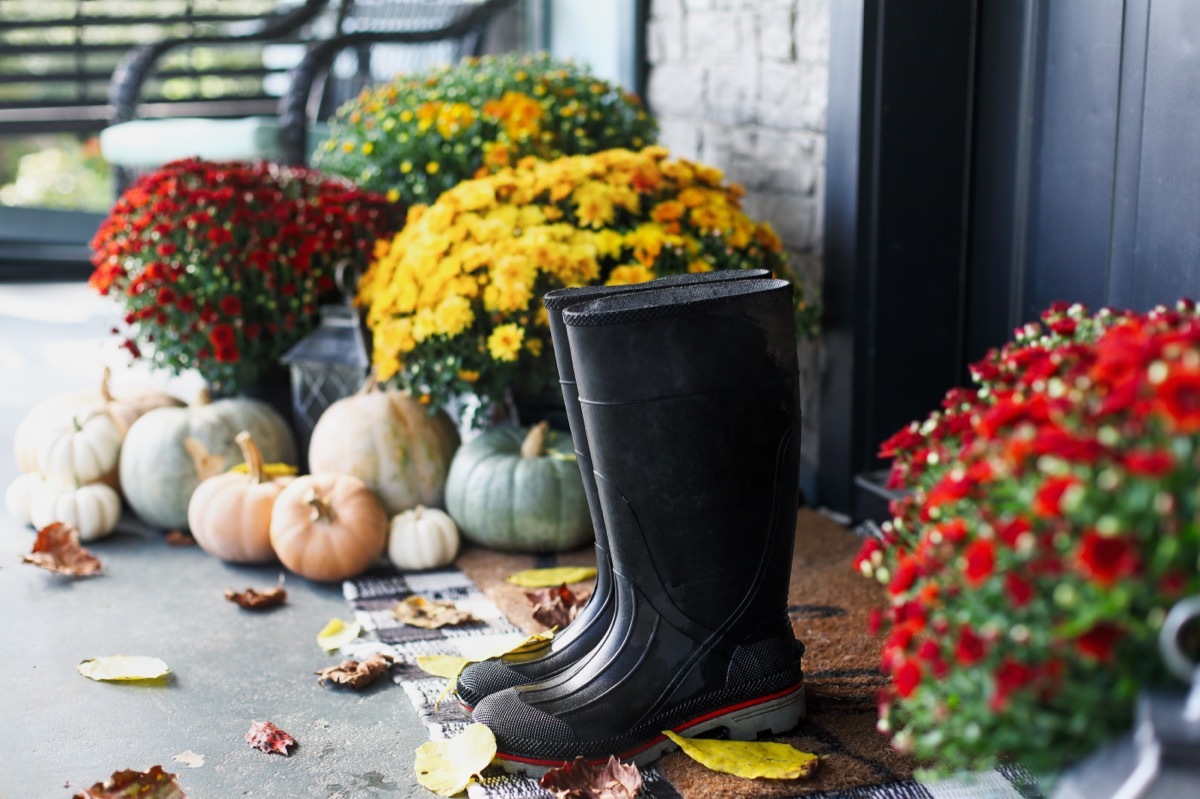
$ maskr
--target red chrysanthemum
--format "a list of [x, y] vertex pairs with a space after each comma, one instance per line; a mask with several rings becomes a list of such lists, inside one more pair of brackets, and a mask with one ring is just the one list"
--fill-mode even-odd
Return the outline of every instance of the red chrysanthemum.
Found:
[[993, 574], [995, 566], [995, 543], [990, 539], [981, 539], [973, 542], [968, 546], [964, 554], [965, 567], [964, 575], [968, 583], [974, 587], [978, 587]]
[[1083, 534], [1078, 551], [1078, 560], [1082, 572], [1103, 587], [1113, 586], [1119, 578], [1133, 573], [1137, 567], [1136, 551], [1131, 541], [1125, 536], [1105, 536], [1093, 530]]

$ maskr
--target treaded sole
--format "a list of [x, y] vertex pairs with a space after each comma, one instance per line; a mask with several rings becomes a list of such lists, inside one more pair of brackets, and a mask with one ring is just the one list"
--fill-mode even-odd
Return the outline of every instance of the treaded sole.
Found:
[[[724, 730], [723, 738], [729, 740], [755, 740], [766, 736], [784, 733], [794, 728], [806, 714], [805, 688], [802, 682], [781, 692], [712, 711], [671, 728], [671, 731], [683, 737], [699, 737], [711, 732]], [[539, 776], [551, 769], [565, 765], [564, 761], [541, 759], [499, 752], [491, 763], [508, 773]], [[664, 735], [660, 734], [649, 741], [617, 755], [618, 760], [644, 766], [655, 761], [663, 755], [676, 750], [678, 746]], [[608, 755], [601, 758], [586, 758], [587, 762], [599, 765], [608, 761]]]

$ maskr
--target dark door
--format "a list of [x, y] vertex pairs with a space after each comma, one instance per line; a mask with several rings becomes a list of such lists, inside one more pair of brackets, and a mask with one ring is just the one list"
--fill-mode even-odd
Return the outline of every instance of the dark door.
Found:
[[1200, 295], [1200, 4], [1193, 0], [971, 0], [950, 4], [929, 0], [862, 0], [832, 3], [826, 218], [827, 373], [823, 382], [819, 485], [821, 502], [854, 515], [883, 515], [876, 454], [880, 442], [911, 420], [924, 417], [951, 386], [967, 382], [966, 367], [1056, 300], [1139, 309]]
[[980, 3], [978, 78], [972, 187], [967, 356], [973, 360], [1056, 300], [1140, 309], [1200, 293], [1200, 50], [1200, 5], [1191, 0], [1072, 0], [997, 2]]

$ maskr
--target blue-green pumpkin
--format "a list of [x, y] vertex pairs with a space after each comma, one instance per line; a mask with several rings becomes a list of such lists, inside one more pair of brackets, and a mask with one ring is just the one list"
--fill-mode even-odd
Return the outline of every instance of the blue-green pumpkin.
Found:
[[466, 540], [496, 550], [542, 553], [568, 551], [594, 539], [586, 497], [570, 437], [551, 430], [545, 422], [528, 429], [497, 426], [461, 446], [453, 458], [445, 486], [445, 507]]

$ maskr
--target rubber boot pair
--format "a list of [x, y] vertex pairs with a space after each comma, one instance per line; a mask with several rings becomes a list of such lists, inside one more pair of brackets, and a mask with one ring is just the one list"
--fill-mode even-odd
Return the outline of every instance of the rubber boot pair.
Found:
[[611, 755], [645, 764], [673, 746], [661, 731], [745, 739], [792, 728], [805, 713], [800, 654], [786, 611], [798, 493], [799, 439], [798, 382], [790, 284], [752, 272], [717, 272], [626, 287], [561, 290], [545, 297], [568, 415], [597, 533], [598, 583], [592, 599], [545, 657], [524, 661], [500, 659], [470, 666], [458, 679], [459, 698], [497, 735], [497, 762], [511, 770], [537, 772], [580, 756], [601, 761]]

